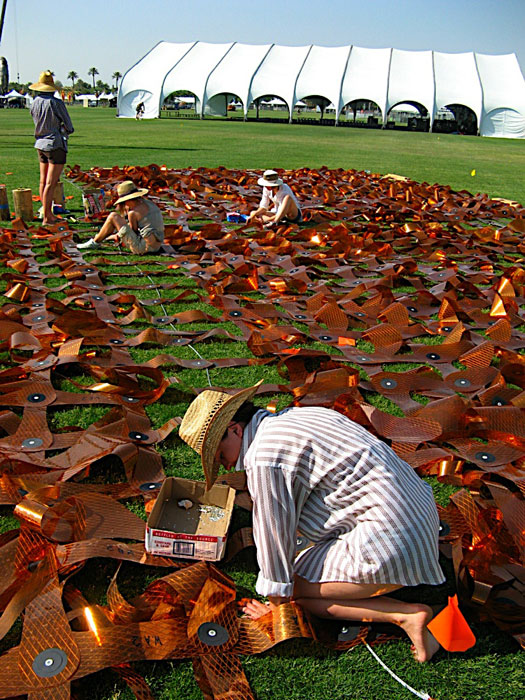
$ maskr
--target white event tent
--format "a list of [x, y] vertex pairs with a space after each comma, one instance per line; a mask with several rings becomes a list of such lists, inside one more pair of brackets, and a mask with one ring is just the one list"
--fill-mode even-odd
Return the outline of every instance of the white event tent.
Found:
[[251, 45], [238, 43], [215, 44], [202, 42], [172, 43], [161, 41], [125, 73], [119, 87], [117, 107], [119, 117], [135, 117], [136, 105], [143, 101], [145, 108], [144, 118], [157, 118], [165, 100], [175, 91], [183, 90], [194, 94], [198, 115], [226, 115], [228, 103], [235, 98], [241, 102], [245, 117], [251, 104], [261, 98], [277, 98], [285, 102], [289, 109], [304, 99], [334, 107], [336, 123], [345, 107], [357, 101], [374, 103], [385, 125], [391, 111], [399, 104], [410, 104], [429, 120], [430, 129], [439, 111], [446, 109], [468, 111], [476, 122], [478, 133], [483, 136], [525, 138], [525, 82], [515, 54], [489, 55], [474, 53], [449, 54], [432, 51], [409, 51], [394, 49], [374, 49], [351, 46], [332, 47], [310, 46]]

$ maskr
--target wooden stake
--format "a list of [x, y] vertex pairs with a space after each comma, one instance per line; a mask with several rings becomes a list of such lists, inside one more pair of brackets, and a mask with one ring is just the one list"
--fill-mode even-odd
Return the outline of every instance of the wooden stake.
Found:
[[59, 181], [55, 187], [53, 198], [53, 202], [59, 206], [63, 206], [65, 201], [64, 194], [64, 189], [63, 182]]
[[0, 220], [6, 221], [10, 221], [10, 214], [6, 185], [0, 185]]
[[13, 199], [14, 203], [15, 215], [25, 221], [33, 221], [34, 217], [31, 189], [27, 188], [20, 188], [12, 191]]

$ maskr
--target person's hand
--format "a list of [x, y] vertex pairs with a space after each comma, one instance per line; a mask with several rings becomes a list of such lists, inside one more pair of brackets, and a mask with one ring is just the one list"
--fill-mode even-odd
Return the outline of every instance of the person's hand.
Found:
[[255, 599], [252, 599], [245, 603], [241, 608], [245, 615], [250, 619], [255, 620], [267, 614], [271, 611], [270, 602], [264, 603]]
[[107, 241], [112, 243], [119, 244], [120, 242], [118, 235], [119, 234], [112, 234], [106, 238]]
[[265, 224], [264, 223], [264, 228], [266, 229], [270, 229], [278, 222], [272, 221], [270, 221]]

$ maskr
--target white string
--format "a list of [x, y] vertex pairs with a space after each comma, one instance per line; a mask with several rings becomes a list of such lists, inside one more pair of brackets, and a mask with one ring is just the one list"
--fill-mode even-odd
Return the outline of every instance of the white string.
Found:
[[386, 665], [365, 640], [363, 642], [368, 650], [380, 665], [399, 683], [409, 691], [422, 700], [433, 700], [431, 696], [426, 693], [420, 692], [416, 690], [410, 686], [404, 681], [400, 678]]
[[[187, 346], [194, 352], [195, 352], [200, 359], [206, 360], [197, 350], [191, 343]], [[205, 368], [206, 373], [209, 386], [212, 386], [211, 380], [208, 368]], [[160, 305], [162, 309], [165, 316], [170, 316], [162, 303]], [[156, 284], [153, 279], [149, 275], [145, 274], [152, 284]], [[157, 286], [155, 285], [155, 290], [159, 298], [161, 298], [161, 296]], [[178, 331], [173, 323], [169, 323], [174, 331]], [[142, 270], [135, 264], [136, 269], [142, 274], [144, 274]]]

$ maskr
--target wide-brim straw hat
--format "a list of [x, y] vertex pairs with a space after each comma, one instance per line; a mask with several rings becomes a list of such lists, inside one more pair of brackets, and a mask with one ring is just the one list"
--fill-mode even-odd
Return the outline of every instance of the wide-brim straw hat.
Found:
[[131, 181], [125, 181], [118, 185], [117, 190], [119, 197], [115, 203], [115, 204], [119, 204], [125, 201], [143, 196], [149, 192], [149, 190], [145, 188], [139, 188]]
[[278, 186], [283, 184], [283, 180], [279, 176], [277, 172], [273, 170], [265, 170], [262, 177], [258, 179], [258, 184], [261, 186], [271, 187]]
[[243, 403], [250, 400], [255, 394], [258, 387], [262, 382], [262, 380], [255, 385], [242, 390], [232, 395], [221, 391], [207, 390], [200, 393], [191, 403], [184, 416], [179, 428], [179, 436], [200, 455], [208, 489], [210, 489], [217, 477], [220, 464], [215, 458], [221, 441], [232, 418]]
[[29, 89], [36, 91], [43, 92], [51, 92], [53, 93], [59, 89], [55, 84], [52, 73], [49, 71], [45, 71], [40, 74], [38, 82], [30, 85]]

